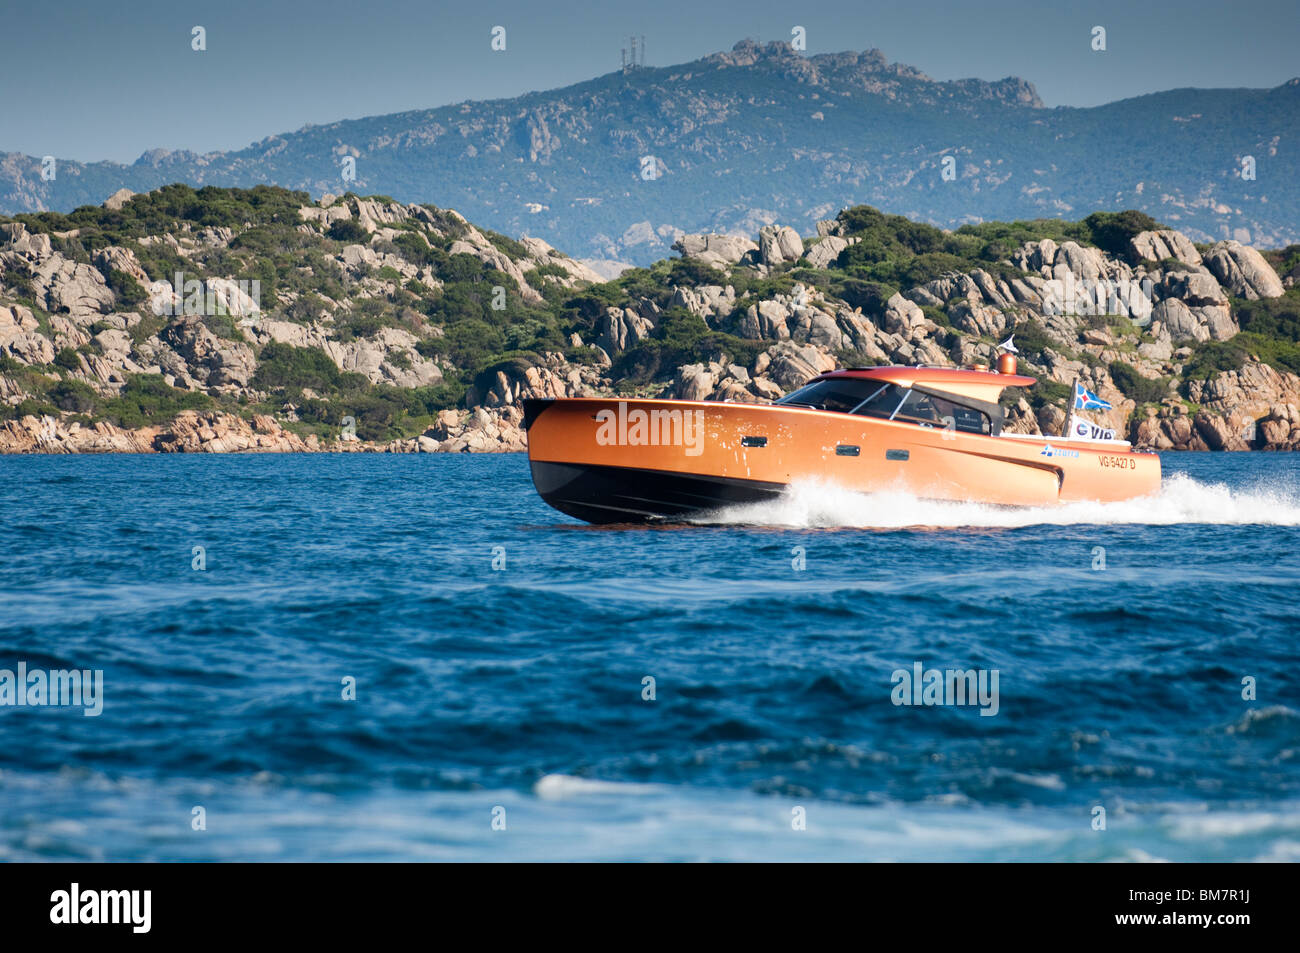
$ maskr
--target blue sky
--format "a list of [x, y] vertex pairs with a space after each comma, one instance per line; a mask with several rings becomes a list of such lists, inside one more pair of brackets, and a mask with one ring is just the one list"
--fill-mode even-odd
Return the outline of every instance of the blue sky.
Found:
[[[117, 0], [67, 0], [55, 6], [6, 2], [0, 14], [0, 61], [5, 64], [4, 104], [0, 108], [0, 150], [85, 160], [133, 161], [146, 148], [237, 149], [268, 135], [314, 123], [505, 96], [574, 83], [615, 69], [627, 34], [646, 35], [649, 65], [671, 65], [731, 47], [739, 38], [788, 39], [794, 24], [806, 27], [809, 53], [878, 47], [892, 60], [908, 63], [939, 79], [1017, 75], [1032, 81], [1048, 105], [1091, 105], [1176, 87], [1273, 87], [1300, 73], [1300, 5], [1291, 0], [1154, 3], [1099, 1], [1057, 5], [1009, 0], [975, 3], [917, 0], [887, 4], [856, 0], [798, 3], [763, 0], [651, 0], [599, 4], [569, 0], [449, 3], [432, 0], [215, 0]], [[1107, 52], [1092, 53], [1089, 33], [1096, 24], [1107, 28]], [[499, 23], [508, 29], [505, 53], [490, 50], [490, 30]], [[207, 52], [191, 51], [191, 27], [207, 28]]]

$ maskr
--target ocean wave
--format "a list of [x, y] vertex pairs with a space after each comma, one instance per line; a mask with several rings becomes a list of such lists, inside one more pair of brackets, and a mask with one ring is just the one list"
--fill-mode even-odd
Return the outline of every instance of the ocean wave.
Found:
[[1300, 722], [1300, 712], [1283, 705], [1270, 706], [1248, 709], [1236, 722], [1226, 727], [1225, 733], [1231, 734], [1292, 733]]
[[560, 800], [572, 797], [605, 795], [624, 796], [654, 794], [665, 790], [663, 786], [614, 781], [607, 781], [560, 774], [547, 774], [534, 783], [533, 792], [537, 797], [546, 800]]
[[[384, 786], [345, 794], [243, 782], [211, 786], [173, 779], [142, 781], [110, 793], [71, 782], [50, 786], [45, 778], [9, 776], [0, 791], [0, 861], [405, 861], [777, 861], [1187, 861], [1293, 860], [1299, 855], [1300, 803], [1234, 803], [1212, 811], [1195, 802], [1133, 804], [1111, 811], [1106, 832], [1093, 830], [1089, 801], [1046, 807], [977, 806], [961, 803], [851, 805], [797, 795], [766, 796], [740, 789], [628, 783], [557, 774], [540, 778], [531, 794], [511, 788], [450, 792], [396, 790]], [[190, 823], [194, 805], [218, 806], [222, 837], [195, 836]]]
[[956, 528], [1016, 528], [1039, 525], [1140, 525], [1157, 526], [1186, 524], [1300, 526], [1300, 496], [1294, 486], [1261, 486], [1249, 489], [1234, 489], [1222, 483], [1205, 483], [1184, 474], [1167, 475], [1157, 495], [1114, 503], [1083, 502], [1044, 507], [1011, 507], [972, 502], [928, 500], [900, 491], [861, 493], [818, 481], [797, 483], [775, 501], [726, 507], [698, 516], [692, 522], [708, 525], [748, 525], [799, 528], [862, 528], [895, 529], [929, 527]]

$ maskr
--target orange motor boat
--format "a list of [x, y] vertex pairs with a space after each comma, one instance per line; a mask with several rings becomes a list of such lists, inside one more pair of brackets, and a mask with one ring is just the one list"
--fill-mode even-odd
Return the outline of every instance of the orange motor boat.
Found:
[[834, 371], [820, 376], [772, 404], [640, 399], [582, 398], [524, 401], [531, 473], [542, 499], [559, 511], [592, 524], [681, 518], [727, 505], [772, 500], [793, 483], [814, 479], [862, 492], [903, 491], [922, 498], [1030, 506], [1079, 501], [1118, 501], [1156, 493], [1162, 476], [1159, 458], [1089, 424], [1071, 424], [1065, 437], [1005, 434], [999, 397], [1006, 386], [1031, 386], [1035, 379], [1015, 374], [1015, 361], [1000, 360], [998, 370], [894, 366]]

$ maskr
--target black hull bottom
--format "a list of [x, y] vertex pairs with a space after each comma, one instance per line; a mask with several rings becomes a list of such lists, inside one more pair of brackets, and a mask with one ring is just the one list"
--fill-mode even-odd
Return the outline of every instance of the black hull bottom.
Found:
[[533, 481], [541, 497], [551, 506], [563, 513], [593, 524], [621, 523], [680, 518], [726, 505], [761, 502], [776, 499], [785, 488], [784, 484], [702, 475], [618, 467], [530, 461]]

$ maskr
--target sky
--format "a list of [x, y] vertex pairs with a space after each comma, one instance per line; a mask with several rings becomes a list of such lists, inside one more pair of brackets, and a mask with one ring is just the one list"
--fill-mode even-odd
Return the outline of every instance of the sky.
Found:
[[[732, 47], [739, 39], [789, 40], [793, 26], [805, 27], [808, 53], [880, 48], [890, 60], [915, 66], [936, 79], [1021, 77], [1031, 81], [1047, 105], [1087, 106], [1178, 87], [1275, 87], [1300, 74], [1300, 4], [1293, 0], [1197, 0], [1052, 4], [1019, 0], [874, 2], [855, 0], [795, 3], [790, 0], [616, 0], [509, 0], [447, 3], [433, 0], [63, 0], [56, 6], [0, 0], [0, 58], [6, 73], [0, 103], [0, 150], [81, 160], [134, 161], [145, 149], [237, 150], [267, 136], [313, 124], [561, 87], [613, 71], [629, 34], [645, 35], [648, 66], [669, 66]], [[1106, 29], [1106, 51], [1091, 50], [1094, 26]], [[491, 50], [493, 27], [505, 26], [505, 51]], [[191, 49], [194, 26], [206, 29], [206, 51]]]

